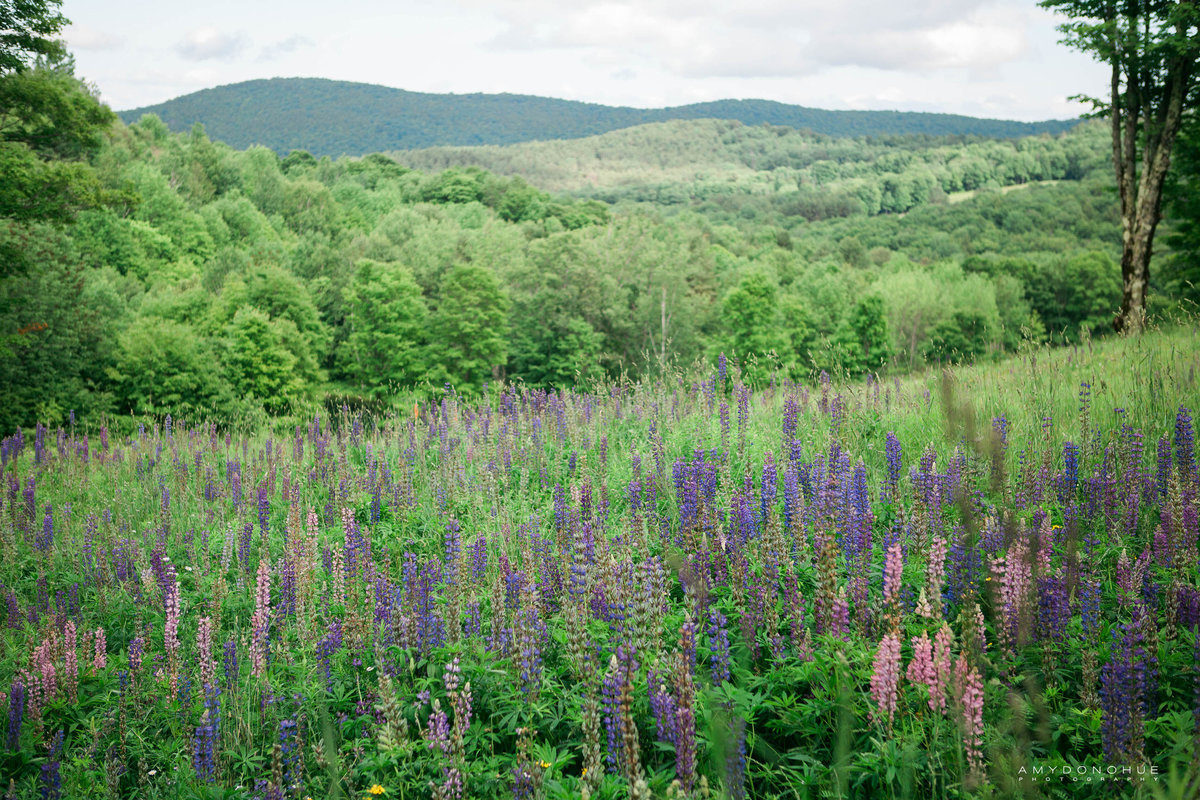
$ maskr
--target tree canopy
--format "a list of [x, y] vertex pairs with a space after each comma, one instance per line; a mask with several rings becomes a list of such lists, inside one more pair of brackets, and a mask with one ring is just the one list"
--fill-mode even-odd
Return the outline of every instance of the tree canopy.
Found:
[[1111, 68], [1110, 91], [1105, 98], [1086, 98], [1110, 123], [1113, 166], [1121, 205], [1123, 300], [1113, 325], [1119, 330], [1140, 331], [1145, 325], [1150, 266], [1156, 230], [1160, 222], [1164, 188], [1176, 139], [1186, 116], [1200, 100], [1195, 94], [1200, 77], [1200, 6], [1187, 0], [1135, 0], [1119, 3], [1108, 0], [1042, 0], [1041, 6], [1068, 15], [1069, 21], [1060, 27], [1066, 44], [1088, 53]]
[[0, 0], [0, 76], [25, 70], [37, 56], [54, 58], [61, 57], [66, 50], [56, 36], [69, 21], [57, 10], [61, 8], [61, 0]]

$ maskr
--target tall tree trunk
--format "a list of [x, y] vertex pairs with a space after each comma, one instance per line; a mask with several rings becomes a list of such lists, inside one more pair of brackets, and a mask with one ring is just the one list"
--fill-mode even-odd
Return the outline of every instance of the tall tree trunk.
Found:
[[[1161, 215], [1163, 188], [1169, 170], [1171, 152], [1182, 123], [1184, 102], [1190, 80], [1190, 62], [1177, 56], [1167, 60], [1165, 81], [1155, 117], [1150, 119], [1150, 87], [1143, 78], [1136, 60], [1121, 58], [1118, 38], [1113, 38], [1114, 49], [1118, 54], [1113, 60], [1111, 108], [1114, 164], [1121, 204], [1123, 242], [1121, 263], [1123, 288], [1122, 305], [1113, 325], [1118, 332], [1140, 333], [1146, 325], [1146, 300], [1154, 237]], [[1143, 133], [1140, 172], [1137, 157], [1137, 138], [1139, 122]], [[1125, 79], [1124, 94], [1121, 90], [1122, 71]]]

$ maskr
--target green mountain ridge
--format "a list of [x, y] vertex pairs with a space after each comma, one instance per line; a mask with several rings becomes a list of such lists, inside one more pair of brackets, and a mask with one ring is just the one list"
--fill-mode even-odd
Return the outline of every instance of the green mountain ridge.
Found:
[[837, 137], [900, 135], [1014, 137], [1064, 132], [1079, 120], [1024, 122], [925, 112], [877, 111], [838, 111], [804, 107], [765, 100], [723, 100], [657, 109], [620, 107], [518, 94], [437, 94], [414, 92], [377, 85], [315, 78], [274, 78], [248, 81], [198, 91], [159, 104], [117, 112], [128, 124], [149, 113], [159, 116], [173, 131], [184, 132], [199, 121], [211, 137], [242, 149], [258, 143], [282, 154], [299, 148], [320, 156], [353, 155], [439, 146], [499, 145], [530, 141], [580, 138], [649, 123], [677, 120], [724, 119], [747, 124], [785, 126]]

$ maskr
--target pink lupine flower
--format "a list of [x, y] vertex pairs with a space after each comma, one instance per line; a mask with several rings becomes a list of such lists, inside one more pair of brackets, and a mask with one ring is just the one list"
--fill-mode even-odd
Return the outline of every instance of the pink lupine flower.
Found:
[[955, 687], [961, 713], [961, 721], [964, 748], [972, 774], [979, 778], [982, 772], [983, 688], [981, 676], [970, 664], [966, 658], [960, 656], [955, 663]]
[[72, 700], [77, 700], [78, 670], [77, 641], [77, 630], [75, 624], [72, 620], [67, 620], [64, 629], [64, 668], [63, 681], [65, 689]]
[[267, 559], [262, 558], [257, 573], [255, 612], [252, 618], [252, 628], [250, 652], [252, 673], [256, 678], [265, 675], [266, 663], [267, 635], [270, 609], [269, 590], [269, 565]]
[[1001, 615], [1001, 623], [997, 628], [1003, 652], [1010, 657], [1015, 657], [1016, 649], [1023, 637], [1024, 628], [1029, 616], [1030, 594], [1032, 586], [1032, 575], [1026, 545], [1016, 541], [1005, 555], [994, 560], [993, 569], [999, 578], [998, 603]]
[[953, 641], [953, 634], [949, 625], [944, 623], [935, 636], [933, 652], [933, 676], [930, 685], [930, 709], [945, 714], [947, 689], [950, 681], [952, 664], [951, 648]]
[[888, 548], [885, 559], [884, 584], [884, 598], [885, 604], [892, 605], [898, 603], [903, 569], [903, 557], [900, 543], [897, 541]]
[[947, 553], [947, 543], [944, 537], [936, 536], [931, 544], [926, 565], [926, 586], [921, 596], [922, 600], [917, 612], [922, 616], [933, 619], [942, 619], [942, 589], [945, 573], [945, 561]]
[[101, 627], [96, 629], [94, 640], [94, 649], [93, 668], [98, 672], [106, 669], [106, 635], [104, 629]]
[[926, 633], [922, 633], [920, 637], [912, 637], [911, 641], [914, 649], [914, 655], [907, 668], [906, 676], [910, 683], [925, 685], [932, 691], [932, 684], [934, 680], [933, 645]]
[[887, 727], [891, 728], [898, 701], [898, 691], [900, 675], [900, 640], [897, 634], [889, 633], [881, 641], [874, 660], [874, 669], [870, 684], [871, 695], [876, 707], [871, 717], [876, 721], [881, 721], [886, 715]]
[[202, 686], [215, 686], [215, 662], [213, 656], [213, 629], [211, 617], [206, 616], [199, 619], [197, 634], [197, 647], [199, 662], [199, 671]]
[[178, 637], [178, 628], [180, 617], [180, 586], [171, 573], [164, 598], [166, 615], [164, 625], [164, 644], [170, 669], [169, 677], [172, 696], [178, 691], [178, 671], [180, 643]]

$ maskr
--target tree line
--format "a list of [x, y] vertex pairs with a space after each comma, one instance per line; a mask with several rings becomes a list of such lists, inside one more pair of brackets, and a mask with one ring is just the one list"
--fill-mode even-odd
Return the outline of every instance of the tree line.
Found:
[[[469, 166], [422, 172], [380, 154], [335, 160], [296, 150], [283, 158], [263, 146], [239, 151], [209, 138], [200, 126], [178, 135], [153, 115], [127, 126], [115, 121], [60, 55], [0, 78], [7, 119], [0, 148], [7, 178], [0, 187], [0, 250], [9, 255], [0, 282], [0, 426], [147, 414], [238, 419], [305, 411], [322, 400], [375, 401], [400, 393], [437, 393], [447, 383], [468, 394], [499, 378], [545, 388], [656, 374], [725, 353], [740, 360], [750, 381], [813, 377], [823, 370], [854, 375], [999, 356], [1029, 341], [1076, 342], [1104, 334], [1122, 296], [1115, 239], [1118, 212], [1104, 162], [1103, 141], [1083, 130], [1063, 139], [999, 147], [1005, 154], [1095, 146], [1076, 160], [1079, 176], [1007, 190], [985, 185], [968, 198], [929, 197], [903, 215], [853, 212], [813, 221], [781, 200], [789, 191], [713, 196], [667, 205], [550, 194], [520, 179]], [[949, 143], [873, 149], [872, 162], [946, 164]], [[1186, 266], [1160, 274], [1150, 310], [1166, 314], [1186, 295]], [[1185, 244], [1192, 229], [1182, 220], [1172, 228]], [[988, 153], [991, 143], [966, 142], [962, 147]], [[847, 155], [846, 172], [861, 169]]]

